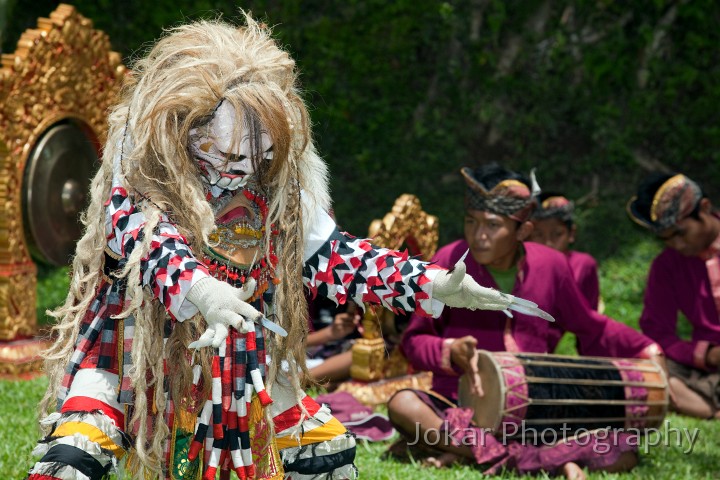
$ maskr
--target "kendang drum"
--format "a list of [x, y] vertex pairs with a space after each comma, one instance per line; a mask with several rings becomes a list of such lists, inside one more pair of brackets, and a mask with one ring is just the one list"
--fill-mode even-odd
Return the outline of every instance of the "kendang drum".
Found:
[[644, 430], [659, 427], [667, 412], [669, 399], [667, 378], [662, 368], [653, 360], [594, 357], [579, 357], [541, 354], [479, 351], [478, 367], [484, 395], [480, 397], [472, 393], [468, 376], [461, 376], [459, 390], [459, 405], [474, 409], [474, 421], [478, 427], [491, 429], [495, 434], [507, 437], [530, 437], [549, 429], [570, 435], [581, 430], [589, 430], [607, 427]]

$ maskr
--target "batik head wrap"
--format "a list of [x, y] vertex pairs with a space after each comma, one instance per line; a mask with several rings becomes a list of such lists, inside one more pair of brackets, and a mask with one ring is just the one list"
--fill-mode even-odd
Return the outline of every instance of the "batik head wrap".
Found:
[[541, 220], [555, 218], [566, 223], [573, 221], [574, 207], [574, 203], [562, 195], [549, 193], [538, 196], [538, 204], [532, 215], [532, 219]]
[[467, 186], [465, 198], [465, 209], [485, 211], [495, 214], [505, 216], [520, 222], [527, 221], [535, 206], [535, 197], [541, 192], [535, 179], [534, 169], [531, 173], [531, 186], [516, 178], [508, 178], [487, 189], [475, 175], [474, 170], [464, 166], [461, 171]]
[[702, 191], [698, 184], [682, 174], [678, 174], [671, 177], [659, 186], [654, 195], [648, 213], [642, 213], [638, 207], [637, 195], [631, 198], [627, 205], [628, 214], [636, 223], [657, 233], [670, 228], [691, 214], [696, 208], [703, 196]]

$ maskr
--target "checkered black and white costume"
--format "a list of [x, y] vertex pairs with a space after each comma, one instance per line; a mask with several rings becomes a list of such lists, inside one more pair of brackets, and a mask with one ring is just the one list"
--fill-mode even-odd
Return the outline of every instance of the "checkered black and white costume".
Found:
[[[119, 179], [115, 179], [106, 204], [106, 245], [104, 279], [87, 311], [60, 389], [57, 411], [44, 421], [53, 426], [51, 434], [41, 441], [35, 452], [43, 456], [30, 472], [29, 480], [78, 479], [97, 479], [107, 474], [126, 454], [132, 444], [127, 423], [133, 402], [133, 392], [128, 373], [132, 368], [133, 318], [117, 319], [111, 318], [124, 310], [130, 300], [126, 295], [125, 282], [139, 281], [167, 311], [166, 339], [176, 323], [188, 319], [197, 313], [197, 308], [185, 298], [194, 284], [210, 274], [206, 265], [197, 258], [167, 214], [163, 216], [153, 236], [150, 253], [141, 261], [141, 279], [119, 279], [112, 273], [121, 270], [137, 243], [142, 241], [144, 220], [141, 201], [137, 203]], [[439, 270], [404, 253], [375, 247], [367, 240], [354, 238], [338, 231], [333, 220], [325, 211], [315, 211], [313, 228], [306, 234], [303, 279], [313, 295], [323, 295], [341, 304], [352, 298], [357, 304], [378, 303], [396, 312], [416, 311], [429, 316], [438, 315], [444, 305], [432, 299], [431, 280]], [[293, 478], [310, 478], [319, 473], [336, 478], [354, 478], [357, 472], [353, 464], [355, 440], [327, 410], [305, 396], [302, 403], [310, 417], [304, 415], [289, 384], [280, 379], [273, 393], [272, 415], [275, 425], [275, 434], [287, 474]], [[168, 424], [172, 423], [175, 410], [171, 404], [166, 413]], [[165, 468], [165, 478], [180, 478], [172, 468]], [[258, 340], [262, 341], [262, 328], [258, 327]], [[167, 464], [172, 461], [166, 448]]]

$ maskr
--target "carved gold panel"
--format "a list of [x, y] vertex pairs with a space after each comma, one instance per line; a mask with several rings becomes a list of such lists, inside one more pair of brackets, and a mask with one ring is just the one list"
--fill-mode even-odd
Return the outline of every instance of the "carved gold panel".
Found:
[[92, 137], [101, 143], [105, 140], [107, 111], [115, 100], [125, 71], [119, 54], [111, 51], [108, 37], [104, 32], [94, 29], [91, 21], [81, 15], [70, 5], [62, 4], [46, 18], [39, 18], [35, 29], [26, 29], [18, 42], [15, 52], [2, 55], [0, 70], [0, 340], [6, 341], [34, 335], [36, 331], [36, 267], [30, 255], [24, 233], [22, 205], [23, 181], [26, 163], [35, 145], [45, 132], [59, 122], [71, 120], [88, 128]]
[[[403, 194], [396, 200], [392, 210], [381, 219], [375, 219], [369, 227], [369, 236], [374, 244], [381, 247], [399, 250], [407, 249], [411, 255], [418, 256], [424, 260], [429, 260], [434, 254], [437, 248], [439, 235], [438, 218], [423, 211], [420, 201], [415, 195]], [[394, 314], [378, 305], [366, 305], [362, 322], [364, 330], [363, 338], [358, 340], [352, 350], [352, 362], [350, 374], [353, 379], [361, 381], [375, 381], [380, 379], [404, 374], [407, 370], [407, 362], [399, 351], [391, 353], [391, 362], [386, 361], [386, 347], [382, 332], [394, 329]]]
[[438, 247], [439, 229], [438, 218], [423, 211], [419, 198], [411, 194], [402, 194], [396, 201], [391, 211], [381, 220], [374, 220], [369, 227], [369, 236], [375, 245], [396, 250], [407, 248], [411, 255], [417, 255], [424, 260], [429, 260], [434, 254]]

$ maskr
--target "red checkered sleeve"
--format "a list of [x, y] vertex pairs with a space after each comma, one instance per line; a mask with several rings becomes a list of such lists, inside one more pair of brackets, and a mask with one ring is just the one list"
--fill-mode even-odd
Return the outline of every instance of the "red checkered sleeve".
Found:
[[369, 240], [354, 238], [346, 234], [335, 231], [325, 243], [306, 261], [304, 271], [304, 280], [314, 296], [319, 295], [327, 297], [340, 304], [344, 304], [348, 297], [359, 304], [368, 303], [380, 304], [396, 313], [416, 312], [421, 315], [436, 317], [441, 313], [443, 304], [432, 298], [432, 280], [441, 268], [429, 263], [410, 257], [408, 253], [377, 247], [371, 244]]
[[[149, 253], [141, 259], [141, 279], [143, 286], [149, 287], [155, 296], [164, 306], [169, 314], [178, 321], [182, 321], [193, 316], [199, 310], [190, 302], [185, 300], [187, 293], [196, 282], [209, 275], [206, 266], [196, 259], [186, 240], [178, 231], [175, 225], [163, 214], [160, 221], [154, 230]], [[120, 258], [120, 267], [124, 264], [123, 260], [130, 256], [136, 244], [143, 240], [143, 228], [146, 222], [145, 216], [133, 201], [125, 188], [116, 184], [112, 189], [110, 197], [106, 203], [106, 226], [107, 244], [111, 251]]]

